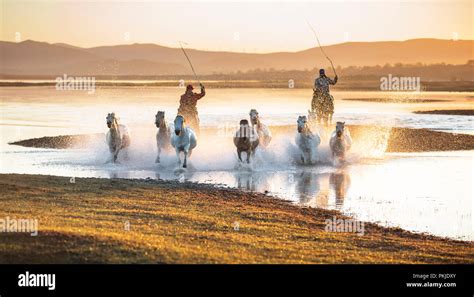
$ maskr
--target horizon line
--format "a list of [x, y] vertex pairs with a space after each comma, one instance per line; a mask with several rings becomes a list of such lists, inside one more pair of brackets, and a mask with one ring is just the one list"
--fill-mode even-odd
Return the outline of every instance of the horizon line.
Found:
[[[153, 45], [171, 49], [179, 49], [179, 47], [173, 47], [156, 43], [139, 43], [139, 42], [124, 44], [106, 45], [102, 45], [86, 47], [74, 45], [68, 43], [62, 42], [54, 42], [42, 41], [31, 39], [27, 39], [22, 41], [16, 41], [0, 40], [0, 42], [5, 42], [17, 44], [28, 42], [46, 43], [46, 44], [58, 46], [64, 45], [69, 46], [73, 48], [85, 49], [89, 49], [103, 47], [127, 46], [136, 45]], [[400, 42], [405, 42], [419, 40], [428, 40], [451, 41], [455, 42], [460, 41], [474, 41], [474, 39], [448, 39], [436, 38], [424, 37], [415, 38], [402, 40], [391, 40], [369, 41], [349, 41], [338, 43], [323, 45], [321, 47], [328, 47], [352, 43], [377, 43]], [[317, 44], [316, 46], [308, 48], [295, 51], [281, 51], [259, 52], [236, 51], [226, 50], [215, 50], [184, 47], [189, 50], [193, 50], [207, 52], [225, 53], [246, 54], [266, 54], [289, 53], [296, 53], [314, 49], [319, 47]]]

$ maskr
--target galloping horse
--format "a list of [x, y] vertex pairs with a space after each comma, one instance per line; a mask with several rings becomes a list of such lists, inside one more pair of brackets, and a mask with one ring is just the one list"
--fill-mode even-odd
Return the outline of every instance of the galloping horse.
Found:
[[245, 151], [247, 158], [247, 163], [250, 163], [250, 156], [254, 157], [253, 156], [257, 147], [259, 144], [259, 139], [254, 127], [250, 127], [249, 123], [246, 119], [240, 120], [240, 126], [239, 130], [235, 134], [233, 139], [234, 143], [237, 148], [237, 152], [240, 162], [242, 162], [241, 153]]
[[192, 128], [186, 126], [184, 117], [181, 115], [177, 115], [174, 121], [174, 128], [175, 132], [171, 138], [171, 144], [175, 149], [178, 160], [178, 164], [181, 165], [180, 152], [184, 152], [184, 157], [183, 168], [187, 168], [187, 158], [191, 156], [192, 150], [196, 147], [197, 143], [197, 139], [195, 134]]
[[263, 146], [263, 147], [267, 147], [271, 141], [272, 137], [271, 133], [267, 126], [260, 121], [259, 115], [256, 109], [251, 109], [249, 114], [252, 125], [252, 127], [256, 129], [257, 134], [259, 138], [259, 144]]
[[345, 128], [345, 122], [337, 122], [335, 131], [332, 133], [330, 141], [330, 146], [333, 158], [338, 159], [344, 162], [346, 153], [350, 148], [352, 144], [352, 140], [348, 129]]
[[106, 122], [109, 129], [108, 133], [106, 135], [106, 141], [109, 147], [109, 151], [111, 152], [112, 156], [108, 162], [117, 162], [118, 155], [121, 150], [129, 147], [130, 143], [130, 137], [128, 129], [126, 126], [118, 123], [118, 119], [115, 115], [115, 113], [109, 113], [106, 118]]
[[321, 141], [319, 135], [312, 132], [309, 127], [307, 117], [305, 116], [299, 116], [297, 122], [297, 129], [298, 133], [295, 141], [297, 145], [301, 151], [301, 160], [303, 164], [310, 164], [313, 162], [316, 155], [317, 149]]
[[157, 157], [155, 161], [155, 163], [160, 163], [160, 155], [162, 150], [167, 150], [171, 148], [171, 136], [173, 129], [172, 124], [167, 124], [165, 118], [165, 112], [163, 111], [158, 111], [155, 117], [155, 124], [158, 129], [156, 136], [157, 148]]

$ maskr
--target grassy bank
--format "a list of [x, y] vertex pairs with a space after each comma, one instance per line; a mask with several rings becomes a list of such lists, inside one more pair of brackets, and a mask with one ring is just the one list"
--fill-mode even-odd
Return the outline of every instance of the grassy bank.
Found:
[[325, 232], [326, 219], [343, 218], [338, 212], [297, 207], [287, 202], [259, 194], [246, 193], [230, 189], [220, 189], [210, 186], [173, 182], [94, 179], [75, 179], [75, 184], [65, 177], [3, 174], [0, 179], [0, 217], [38, 219], [39, 234], [35, 237], [22, 233], [0, 233], [0, 263], [474, 263], [474, 244], [410, 233], [399, 229], [389, 229], [366, 223], [363, 237], [354, 233]]

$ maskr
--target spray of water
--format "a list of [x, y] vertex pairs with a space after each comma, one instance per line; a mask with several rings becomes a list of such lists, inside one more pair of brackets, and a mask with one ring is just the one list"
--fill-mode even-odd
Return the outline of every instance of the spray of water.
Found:
[[387, 148], [391, 129], [390, 127], [374, 126], [372, 127], [365, 127], [362, 131], [357, 134], [357, 138], [353, 141], [352, 154], [359, 158], [382, 158]]
[[[266, 148], [259, 148], [250, 164], [239, 163], [235, 147], [232, 140], [232, 134], [218, 133], [217, 129], [203, 129], [198, 138], [198, 145], [189, 159], [189, 170], [200, 171], [248, 171], [252, 172], [285, 170], [290, 166], [297, 166], [300, 159], [300, 152], [294, 141], [296, 133], [296, 126], [293, 132], [287, 129], [283, 132], [274, 132], [271, 144]], [[105, 140], [88, 143], [87, 149], [87, 159], [77, 160], [81, 165], [92, 165], [110, 167], [119, 166], [125, 170], [152, 170], [159, 169], [176, 170], [178, 166], [175, 151], [171, 148], [162, 154], [161, 163], [155, 165], [156, 152], [155, 129], [151, 127], [132, 127], [132, 141], [128, 154], [128, 159], [124, 159], [124, 154], [119, 155], [120, 164], [103, 164], [106, 160], [109, 153]], [[353, 145], [348, 156], [348, 162], [356, 162], [365, 158], [381, 158], [387, 146], [390, 128], [376, 127], [364, 129], [353, 134]], [[333, 164], [329, 145], [330, 130], [320, 129], [321, 141], [315, 160], [315, 165], [324, 165]]]

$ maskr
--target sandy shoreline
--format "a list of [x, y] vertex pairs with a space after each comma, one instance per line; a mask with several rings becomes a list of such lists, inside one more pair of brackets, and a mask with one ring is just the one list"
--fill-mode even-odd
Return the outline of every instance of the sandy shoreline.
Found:
[[[396, 128], [392, 128], [372, 126], [350, 125], [349, 126], [354, 142], [362, 142], [375, 135], [383, 133], [390, 129], [389, 133], [386, 152], [415, 152], [438, 151], [469, 150], [474, 150], [474, 135], [458, 134], [434, 131], [426, 129]], [[27, 147], [64, 149], [80, 147], [92, 142], [103, 142], [104, 134], [90, 134], [88, 135], [68, 135], [38, 138], [22, 140], [10, 143], [13, 145], [19, 145]], [[295, 126], [272, 126], [270, 128], [274, 134], [282, 133], [295, 134]], [[203, 128], [203, 133], [214, 134], [218, 133], [217, 129], [211, 128]]]
[[287, 202], [257, 193], [251, 193], [199, 184], [145, 180], [77, 178], [73, 184], [68, 177], [32, 175], [2, 174], [0, 181], [0, 195], [2, 203], [0, 218], [34, 218], [38, 220], [39, 234], [35, 238], [25, 233], [2, 233], [0, 244], [0, 263], [474, 263], [474, 243], [458, 241], [420, 234], [416, 234], [397, 228], [384, 228], [371, 223], [365, 223], [363, 237], [354, 233], [326, 232], [327, 219], [350, 219], [335, 211], [298, 207]]

